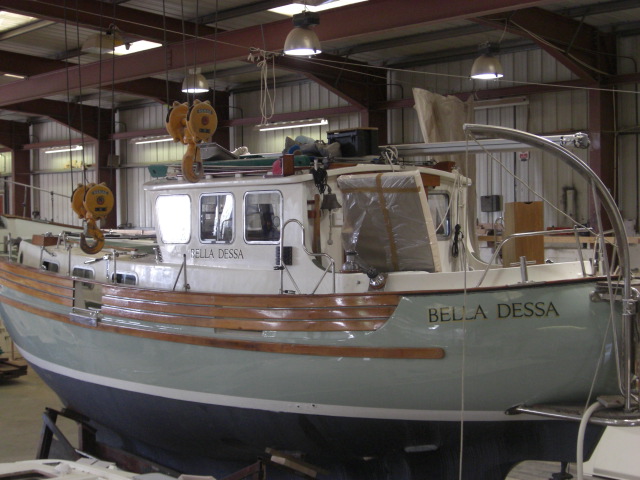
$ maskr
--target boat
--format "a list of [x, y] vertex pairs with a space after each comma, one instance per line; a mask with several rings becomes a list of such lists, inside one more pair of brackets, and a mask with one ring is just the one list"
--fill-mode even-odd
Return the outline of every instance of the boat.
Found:
[[[21, 242], [16, 256], [0, 261], [0, 314], [20, 353], [68, 407], [108, 433], [113, 443], [179, 471], [211, 474], [216, 461], [255, 459], [269, 449], [292, 453], [328, 472], [324, 478], [377, 478], [373, 472], [385, 471], [394, 478], [503, 478], [516, 463], [525, 460], [571, 462], [590, 457], [606, 425], [639, 425], [637, 292], [630, 272], [626, 233], [620, 214], [603, 182], [568, 148], [585, 142], [583, 134], [554, 140], [500, 127], [465, 125], [471, 140], [447, 149], [538, 148], [576, 170], [590, 184], [612, 229], [579, 227], [569, 229], [505, 234], [490, 261], [480, 259], [473, 238], [475, 218], [465, 213], [471, 181], [458, 170], [398, 160], [403, 146], [385, 150], [381, 161], [340, 163], [284, 155], [265, 166], [248, 159], [188, 162], [190, 173], [185, 177], [176, 165], [143, 186], [155, 206], [157, 249], [147, 252], [79, 244], [70, 245], [38, 234]], [[574, 261], [530, 263], [524, 254], [515, 265], [499, 263], [498, 252], [519, 240], [552, 235], [574, 236], [577, 249]]]

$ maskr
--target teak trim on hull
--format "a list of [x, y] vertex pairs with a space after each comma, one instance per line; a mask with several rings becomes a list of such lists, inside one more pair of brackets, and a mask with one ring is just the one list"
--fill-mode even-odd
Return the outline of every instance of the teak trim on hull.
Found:
[[[323, 315], [331, 320], [275, 320], [268, 318], [262, 320], [220, 319], [203, 317], [190, 319], [179, 316], [164, 316], [165, 323], [182, 324], [189, 322], [196, 326], [226, 328], [234, 326], [236, 330], [252, 330], [262, 326], [269, 330], [306, 331], [341, 331], [372, 330], [384, 324], [399, 302], [400, 296], [391, 294], [375, 296], [367, 295], [313, 297], [319, 302], [312, 302], [316, 307], [323, 304], [325, 308], [309, 308], [309, 299], [296, 298], [292, 296], [266, 296], [267, 303], [275, 310], [261, 309], [251, 309], [247, 315], [274, 315], [278, 312], [299, 318], [303, 317], [306, 311], [315, 311], [315, 315]], [[0, 302], [29, 313], [60, 322], [107, 332], [153, 340], [229, 349], [270, 353], [359, 358], [409, 359], [440, 359], [444, 357], [444, 348], [334, 346], [233, 339], [163, 332], [112, 324], [101, 321], [105, 315], [100, 314], [97, 322], [80, 323], [76, 319], [83, 316], [76, 311], [69, 315], [53, 312], [26, 302], [2, 296]], [[0, 261], [0, 279], [5, 281], [5, 288], [26, 294], [39, 299], [73, 308], [74, 279], [67, 277], [61, 277], [26, 266]], [[118, 317], [127, 317], [113, 305], [118, 303], [117, 293], [123, 295], [123, 304], [132, 301], [131, 297], [138, 297], [138, 302], [146, 297], [177, 301], [181, 298], [199, 302], [191, 305], [193, 311], [208, 312], [221, 310], [215, 307], [201, 304], [215, 302], [217, 306], [232, 304], [240, 306], [251, 296], [234, 295], [222, 296], [202, 294], [186, 294], [178, 292], [144, 291], [140, 289], [103, 285], [103, 289], [111, 295], [103, 295], [103, 299], [112, 304], [104, 310]], [[160, 324], [161, 316], [157, 313], [139, 312], [141, 319]], [[368, 312], [377, 311], [378, 319], [359, 319], [362, 304]], [[41, 288], [56, 289], [63, 296], [48, 294]], [[175, 308], [184, 308], [190, 305], [179, 305]], [[281, 310], [286, 304], [291, 308]]]

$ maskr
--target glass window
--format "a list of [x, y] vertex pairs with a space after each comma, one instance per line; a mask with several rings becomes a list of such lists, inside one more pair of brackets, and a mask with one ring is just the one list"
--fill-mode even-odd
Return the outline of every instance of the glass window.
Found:
[[244, 232], [246, 243], [278, 243], [280, 239], [280, 225], [282, 202], [282, 194], [278, 191], [262, 191], [260, 192], [249, 192], [245, 194], [244, 201], [244, 217], [245, 227]]
[[436, 233], [438, 237], [450, 237], [451, 231], [449, 201], [450, 201], [448, 192], [428, 192], [428, 201], [432, 218], [436, 229]]
[[200, 241], [208, 243], [231, 243], [233, 239], [234, 206], [233, 196], [228, 193], [222, 194], [202, 195], [200, 199]]
[[[130, 285], [134, 285], [134, 287], [137, 283], [137, 279], [135, 275], [136, 274], [117, 272], [115, 275], [115, 283], [119, 284]], [[112, 273], [112, 282], [114, 278], [114, 277]]]
[[[79, 267], [74, 267], [72, 271], [72, 276], [81, 278], [92, 279], [94, 278], [94, 271], [90, 269]], [[93, 289], [93, 284], [85, 282], [82, 282], [81, 285], [85, 288], [89, 289]]]
[[191, 203], [189, 195], [160, 195], [156, 201], [156, 213], [158, 229], [160, 233], [160, 237], [163, 243], [174, 244], [183, 244], [189, 241], [191, 234]]
[[42, 262], [42, 269], [47, 271], [54, 272], [58, 272], [59, 270], [59, 265], [56, 263], [50, 262], [46, 260]]

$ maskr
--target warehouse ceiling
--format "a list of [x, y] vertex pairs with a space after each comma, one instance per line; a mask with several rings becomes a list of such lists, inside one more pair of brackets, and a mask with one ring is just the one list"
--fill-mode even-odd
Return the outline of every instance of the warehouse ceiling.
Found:
[[[69, 112], [81, 105], [89, 117], [97, 109], [126, 108], [150, 102], [168, 102], [185, 99], [179, 85], [189, 68], [199, 67], [214, 91], [238, 91], [258, 88], [261, 70], [257, 62], [248, 61], [250, 52], [259, 57], [260, 51], [271, 52], [279, 83], [308, 78], [342, 90], [341, 78], [348, 73], [384, 76], [384, 68], [402, 68], [476, 57], [479, 43], [496, 42], [504, 52], [542, 47], [572, 71], [585, 84], [602, 84], [615, 76], [615, 36], [640, 34], [640, 3], [636, 0], [597, 1], [469, 0], [373, 0], [320, 11], [320, 24], [315, 28], [324, 49], [320, 58], [290, 59], [281, 55], [285, 38], [293, 25], [290, 17], [269, 10], [291, 2], [282, 0], [0, 0], [0, 121], [32, 122], [50, 118], [94, 136], [85, 126], [71, 120]], [[161, 46], [141, 52], [122, 55], [84, 53], [81, 46], [89, 36], [115, 27], [129, 46], [141, 40], [156, 42]], [[357, 92], [345, 92], [343, 97], [358, 102]], [[309, 6], [334, 2], [308, 1]]]

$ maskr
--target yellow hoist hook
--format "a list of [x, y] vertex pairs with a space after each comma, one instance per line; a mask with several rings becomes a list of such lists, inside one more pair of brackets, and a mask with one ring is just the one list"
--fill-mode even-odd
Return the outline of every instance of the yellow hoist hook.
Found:
[[[73, 193], [72, 198], [72, 210], [86, 223], [85, 230], [80, 236], [80, 246], [83, 252], [90, 254], [98, 253], [103, 247], [105, 242], [103, 232], [97, 227], [97, 222], [107, 216], [113, 208], [115, 201], [113, 194], [105, 183], [97, 184], [92, 183], [88, 185], [79, 185]], [[93, 238], [95, 242], [91, 246], [87, 241], [87, 237]]]

